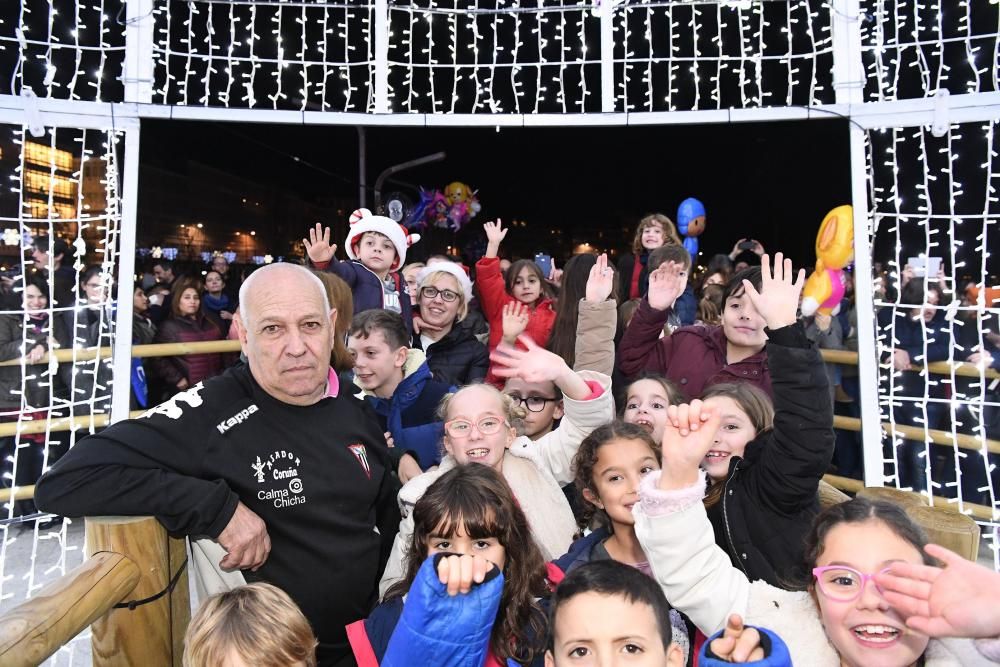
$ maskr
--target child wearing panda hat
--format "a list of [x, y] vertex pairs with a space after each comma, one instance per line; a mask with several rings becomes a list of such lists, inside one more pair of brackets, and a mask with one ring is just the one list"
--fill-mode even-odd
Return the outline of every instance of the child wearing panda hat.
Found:
[[352, 262], [338, 261], [334, 256], [337, 246], [330, 243], [330, 229], [319, 224], [309, 231], [309, 239], [302, 239], [309, 257], [316, 269], [333, 271], [351, 287], [355, 314], [366, 310], [383, 308], [400, 314], [412, 334], [412, 320], [410, 300], [403, 292], [404, 283], [396, 271], [405, 263], [407, 248], [421, 239], [419, 235], [413, 234], [388, 217], [373, 215], [370, 210], [362, 208], [353, 212], [350, 219], [350, 229], [345, 242], [346, 253]]

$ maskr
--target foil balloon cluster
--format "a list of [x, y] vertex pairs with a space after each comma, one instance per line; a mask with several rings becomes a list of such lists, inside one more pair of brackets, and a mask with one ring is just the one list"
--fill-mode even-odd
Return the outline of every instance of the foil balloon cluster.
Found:
[[431, 228], [438, 228], [458, 231], [476, 216], [482, 208], [476, 194], [467, 184], [455, 181], [449, 184], [442, 190], [428, 190], [421, 187], [419, 201], [410, 208], [403, 217], [402, 223], [409, 229], [421, 231]]

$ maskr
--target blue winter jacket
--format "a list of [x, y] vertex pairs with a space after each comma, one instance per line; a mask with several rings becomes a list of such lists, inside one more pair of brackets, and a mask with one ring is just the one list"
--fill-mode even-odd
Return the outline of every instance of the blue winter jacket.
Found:
[[380, 398], [368, 392], [364, 392], [364, 396], [384, 424], [384, 428], [392, 434], [395, 449], [414, 453], [423, 471], [440, 462], [443, 424], [437, 417], [437, 409], [443, 397], [456, 390], [453, 386], [434, 380], [421, 351], [411, 348], [404, 368], [405, 376], [390, 398]]
[[[349, 285], [353, 294], [353, 306], [355, 315], [366, 310], [385, 308], [384, 293], [381, 278], [357, 260], [347, 261], [340, 261], [334, 258], [330, 261], [325, 270], [335, 273]], [[405, 288], [405, 284], [400, 278], [398, 273], [390, 273], [389, 278], [393, 280], [399, 296], [400, 313], [409, 333], [412, 335], [412, 311], [409, 297]]]
[[481, 585], [475, 585], [468, 594], [449, 596], [437, 577], [436, 566], [443, 554], [435, 554], [423, 563], [409, 590], [404, 605], [402, 598], [395, 598], [378, 606], [367, 619], [348, 626], [347, 631], [359, 667], [428, 667], [440, 665], [459, 667], [482, 667], [489, 655], [489, 643], [503, 590], [504, 576], [494, 567]]
[[[751, 667], [792, 667], [792, 661], [787, 647], [781, 638], [775, 633], [765, 628], [755, 627], [760, 634], [761, 640], [760, 644], [764, 651], [765, 657], [761, 660], [741, 664]], [[698, 662], [699, 667], [723, 667], [734, 664], [716, 656], [710, 649], [711, 641], [722, 636], [724, 631], [719, 631], [703, 643]]]

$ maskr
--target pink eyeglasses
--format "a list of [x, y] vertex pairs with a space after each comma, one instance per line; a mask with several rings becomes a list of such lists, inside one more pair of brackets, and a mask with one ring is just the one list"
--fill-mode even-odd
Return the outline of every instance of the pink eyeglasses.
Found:
[[888, 572], [890, 568], [885, 568], [874, 574], [863, 573], [850, 567], [839, 565], [816, 567], [812, 571], [822, 593], [829, 599], [842, 602], [849, 602], [858, 598], [862, 593], [866, 584], [871, 580], [881, 596], [882, 591], [874, 581], [876, 575]]

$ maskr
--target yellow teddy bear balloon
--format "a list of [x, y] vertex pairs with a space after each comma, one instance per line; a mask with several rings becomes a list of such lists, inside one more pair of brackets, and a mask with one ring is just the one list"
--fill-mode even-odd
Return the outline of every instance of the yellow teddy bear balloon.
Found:
[[467, 202], [472, 199], [473, 194], [471, 188], [467, 185], [461, 182], [452, 182], [446, 186], [444, 193], [450, 206], [461, 203]]
[[803, 289], [801, 311], [803, 315], [810, 316], [818, 312], [827, 315], [836, 315], [845, 292], [844, 268], [853, 260], [853, 208], [849, 205], [842, 205], [831, 210], [825, 217], [818, 232], [816, 242], [816, 251], [817, 259], [814, 272], [809, 276]]

